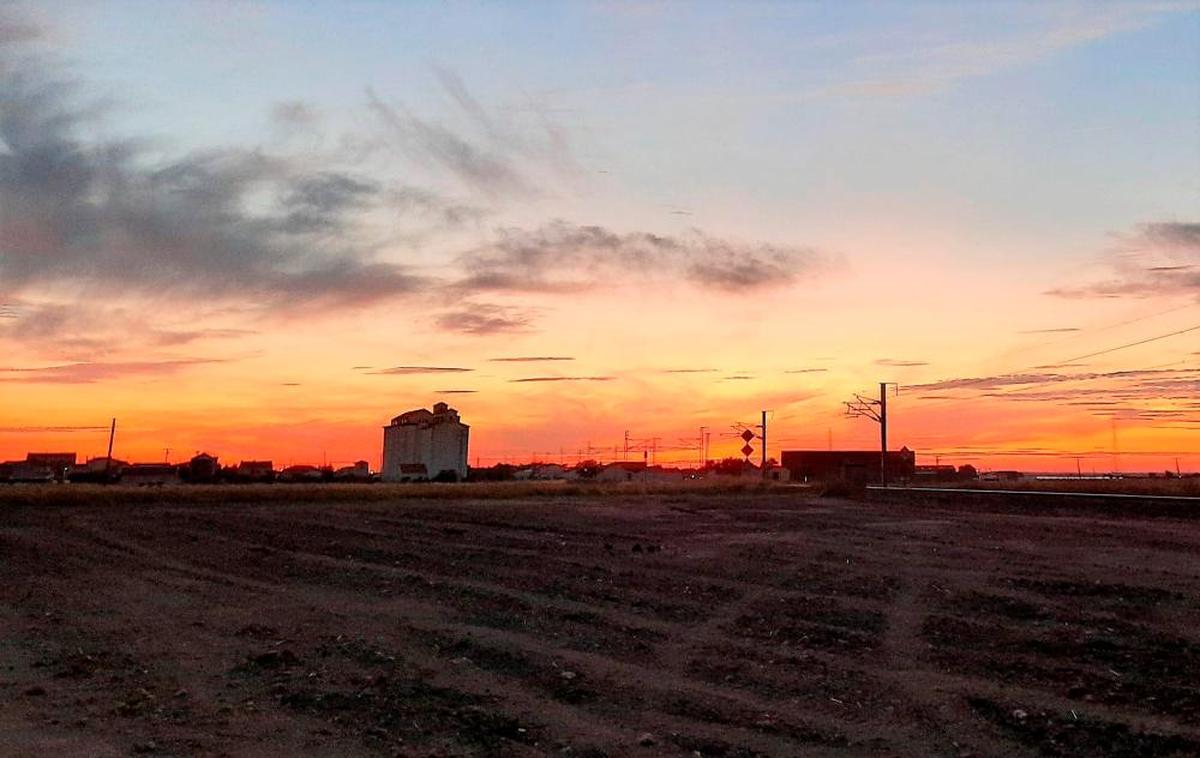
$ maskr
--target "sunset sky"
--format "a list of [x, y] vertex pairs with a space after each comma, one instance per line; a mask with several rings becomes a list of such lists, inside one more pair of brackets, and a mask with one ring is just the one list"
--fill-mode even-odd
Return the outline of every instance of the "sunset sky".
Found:
[[118, 418], [116, 457], [141, 462], [208, 451], [227, 463], [258, 457], [285, 464], [380, 460], [382, 425], [399, 412], [445, 400], [471, 425], [470, 463], [612, 457], [624, 436], [659, 439], [659, 462], [694, 462], [699, 427], [711, 428], [713, 457], [737, 454], [730, 426], [771, 410], [772, 457], [781, 449], [870, 448], [879, 442], [875, 423], [844, 418], [842, 402], [894, 381], [890, 442], [917, 450], [918, 461], [1039, 470], [1200, 469], [1200, 3], [672, 3], [112, 2], [0, 3], [0, 461], [44, 449], [103, 455], [110, 417]]

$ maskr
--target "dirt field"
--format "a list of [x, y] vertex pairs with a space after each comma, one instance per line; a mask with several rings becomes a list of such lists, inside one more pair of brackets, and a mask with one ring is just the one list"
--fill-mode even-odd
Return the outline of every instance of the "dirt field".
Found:
[[0, 752], [4, 755], [703, 755], [1196, 755], [1200, 748], [1200, 521], [994, 512], [827, 500], [780, 492], [770, 494], [717, 494], [372, 502], [0, 506]]

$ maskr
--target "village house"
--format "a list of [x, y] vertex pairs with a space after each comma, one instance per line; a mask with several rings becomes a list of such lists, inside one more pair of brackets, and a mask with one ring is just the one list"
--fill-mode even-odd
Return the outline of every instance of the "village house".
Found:
[[279, 472], [278, 479], [281, 482], [295, 483], [304, 482], [321, 482], [324, 478], [324, 472], [318, 466], [300, 464], [286, 467]]
[[272, 482], [275, 477], [272, 460], [251, 460], [239, 462], [233, 472], [235, 480], [249, 482]]
[[371, 474], [368, 461], [363, 460], [359, 460], [352, 465], [339, 468], [334, 472], [333, 477], [335, 481], [346, 482], [367, 482], [371, 480]]
[[512, 476], [517, 480], [561, 480], [575, 478], [574, 472], [562, 465], [553, 463], [549, 464], [537, 463], [517, 469]]
[[659, 483], [681, 481], [684, 477], [682, 470], [657, 466], [649, 466], [643, 462], [629, 461], [621, 461], [605, 465], [595, 476], [595, 481], [602, 482], [626, 482]]
[[217, 457], [203, 453], [199, 453], [191, 459], [184, 467], [183, 474], [187, 481], [191, 483], [211, 483], [216, 481], [220, 470]]
[[51, 478], [56, 481], [64, 481], [76, 464], [77, 454], [73, 452], [32, 452], [27, 454], [25, 462], [26, 468], [22, 471], [27, 471], [31, 474], [40, 469], [45, 468], [51, 473]]

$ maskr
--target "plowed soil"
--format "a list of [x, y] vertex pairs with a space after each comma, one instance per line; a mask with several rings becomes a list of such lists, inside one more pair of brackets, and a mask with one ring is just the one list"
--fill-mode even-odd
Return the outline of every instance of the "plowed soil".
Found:
[[496, 500], [29, 506], [0, 508], [0, 755], [641, 755], [760, 756], [833, 755], [1200, 755], [1200, 520], [1026, 513], [826, 500], [781, 491], [767, 494], [697, 494]]

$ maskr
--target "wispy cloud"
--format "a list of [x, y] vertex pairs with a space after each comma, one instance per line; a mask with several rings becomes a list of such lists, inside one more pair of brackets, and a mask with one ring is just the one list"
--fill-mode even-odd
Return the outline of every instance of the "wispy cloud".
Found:
[[875, 360], [875, 365], [890, 367], [917, 367], [930, 365], [925, 361], [904, 360], [885, 358]]
[[388, 190], [384, 196], [388, 206], [403, 215], [418, 217], [431, 222], [435, 231], [454, 230], [462, 228], [478, 228], [491, 212], [482, 206], [451, 199], [431, 190], [413, 186], [404, 186]]
[[225, 362], [224, 359], [197, 358], [157, 361], [97, 362], [83, 362], [41, 367], [17, 368], [0, 368], [0, 382], [55, 384], [84, 384], [117, 379], [131, 379], [174, 374], [191, 367], [199, 365]]
[[596, 225], [581, 226], [559, 220], [532, 230], [502, 229], [497, 241], [466, 253], [459, 259], [467, 275], [457, 286], [467, 291], [572, 292], [604, 284], [628, 281], [630, 277], [682, 279], [700, 287], [732, 293], [789, 285], [799, 279], [830, 269], [832, 260], [810, 248], [740, 243], [708, 236], [697, 230], [682, 238], [641, 232], [621, 233]]
[[[1104, 372], [1052, 373], [1019, 373], [977, 377], [967, 377], [947, 379], [929, 383], [910, 385], [909, 390], [932, 391], [956, 389], [989, 390], [1020, 386], [1031, 387], [1085, 381], [1105, 380], [1136, 381], [1141, 388], [1159, 392], [1170, 389], [1177, 389], [1176, 380], [1183, 380], [1189, 387], [1200, 374], [1200, 369], [1146, 369]], [[1103, 391], [1111, 393], [1119, 390], [1106, 387]]]
[[235, 328], [197, 328], [178, 326], [161, 317], [151, 320], [144, 314], [121, 307], [107, 308], [85, 303], [43, 303], [11, 304], [0, 322], [0, 340], [10, 340], [24, 344], [39, 353], [59, 359], [68, 358], [73, 361], [94, 360], [117, 353], [134, 343], [139, 350], [176, 347], [209, 341], [238, 339], [256, 334], [256, 330]]
[[1090, 364], [1084, 363], [1071, 362], [1067, 363], [1047, 364], [1032, 367], [1036, 370], [1054, 370], [1066, 368], [1076, 368], [1085, 367]]
[[156, 330], [151, 333], [154, 344], [161, 346], [179, 346], [202, 340], [217, 339], [233, 339], [257, 334], [257, 330], [226, 328], [204, 328], [206, 329], [164, 330]]
[[571, 151], [565, 132], [553, 120], [550, 109], [537, 99], [527, 98], [518, 112], [530, 117], [530, 123], [520, 124], [510, 120], [515, 112], [511, 109], [506, 113], [490, 111], [481, 104], [454, 70], [444, 66], [434, 66], [433, 70], [444, 90], [474, 125], [475, 129], [500, 151], [514, 155], [526, 170], [544, 167], [559, 179], [574, 179], [582, 170]]
[[467, 303], [460, 307], [440, 314], [433, 321], [442, 330], [474, 335], [488, 335], [525, 332], [531, 330], [531, 319], [526, 310], [489, 304]]
[[458, 394], [477, 394], [479, 390], [469, 389], [442, 389], [435, 392], [438, 394], [443, 394], [447, 395]]
[[299, 100], [280, 101], [272, 107], [270, 113], [271, 121], [278, 125], [290, 128], [310, 128], [320, 120], [320, 114], [317, 108], [309, 103]]
[[519, 357], [502, 357], [489, 359], [490, 362], [512, 362], [516, 363], [539, 362], [574, 361], [575, 357], [563, 356], [523, 356]]
[[1130, 297], [1139, 298], [1178, 295], [1200, 295], [1200, 222], [1159, 222], [1139, 225], [1132, 232], [1116, 235], [1116, 245], [1103, 257], [1111, 275], [1107, 279], [1052, 289], [1047, 294], [1070, 298], [1111, 298]]
[[715, 368], [677, 368], [675, 369], [663, 369], [661, 373], [672, 374], [685, 374], [708, 373], [714, 373], [719, 371]]
[[1028, 373], [944, 380], [932, 384], [911, 386], [909, 390], [945, 389], [953, 392], [935, 392], [916, 395], [920, 400], [984, 399], [990, 402], [1020, 403], [1044, 406], [1051, 404], [1086, 411], [1089, 415], [1130, 421], [1149, 422], [1166, 420], [1189, 423], [1200, 416], [1195, 398], [1200, 395], [1200, 369], [1144, 369], [1105, 372], [1049, 373]]
[[1061, 327], [1059, 328], [1051, 328], [1027, 330], [1018, 331], [1017, 333], [1025, 335], [1048, 334], [1065, 333], [1080, 332], [1080, 328], [1070, 327]]
[[531, 194], [534, 188], [521, 174], [507, 156], [482, 148], [445, 126], [419, 117], [402, 107], [387, 104], [377, 96], [373, 90], [367, 90], [369, 106], [381, 123], [387, 127], [393, 144], [411, 158], [446, 171], [469, 187], [490, 196], [496, 196], [505, 193]]
[[472, 371], [475, 369], [462, 367], [418, 366], [398, 366], [385, 369], [370, 371], [367, 373], [375, 375], [403, 375], [426, 374], [459, 373]]
[[534, 125], [519, 125], [484, 107], [455, 72], [449, 68], [434, 66], [433, 71], [461, 118], [459, 127], [422, 117], [401, 104], [385, 102], [372, 88], [366, 92], [369, 108], [382, 130], [384, 143], [414, 162], [454, 179], [465, 189], [493, 201], [501, 201], [515, 196], [527, 198], [543, 193], [547, 180], [571, 178], [579, 172], [564, 135], [543, 110], [536, 109]]
[[802, 368], [804, 369], [785, 370], [784, 374], [798, 374], [817, 373], [826, 372], [830, 369], [824, 368]]
[[509, 380], [512, 383], [529, 383], [552, 382], [602, 382], [613, 381], [617, 377], [609, 376], [539, 376]]
[[24, 433], [72, 433], [108, 431], [110, 427], [98, 425], [99, 426], [14, 426], [0, 427], [0, 433], [11, 433], [15, 434]]
[[[1028, 12], [1020, 26], [1005, 22], [1012, 14], [1002, 6], [973, 5], [964, 7], [971, 16], [968, 33], [960, 31], [944, 8], [937, 8], [937, 25], [929, 24], [918, 16], [911, 21], [922, 25], [922, 34], [909, 30], [884, 53], [861, 55], [846, 68], [846, 79], [811, 91], [809, 97], [900, 97], [920, 95], [943, 90], [967, 80], [1033, 64], [1065, 50], [1152, 25], [1176, 13], [1195, 10], [1193, 2], [1142, 2], [1069, 5], [1050, 3], [1024, 7]], [[954, 30], [954, 37], [943, 41], [929, 36], [931, 27]], [[1004, 14], [991, 23], [987, 17], [991, 13]]]

